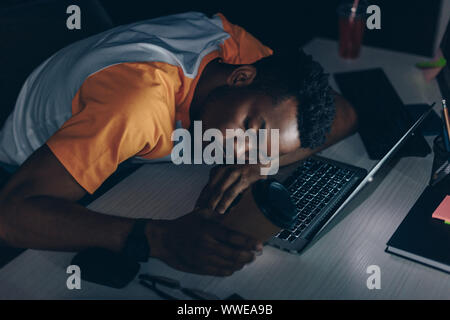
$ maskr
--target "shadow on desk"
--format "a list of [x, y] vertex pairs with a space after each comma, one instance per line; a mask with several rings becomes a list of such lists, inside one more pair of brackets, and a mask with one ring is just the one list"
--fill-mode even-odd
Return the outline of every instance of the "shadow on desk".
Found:
[[[94, 194], [88, 194], [77, 202], [85, 207], [101, 196], [117, 184], [136, 170], [142, 165], [140, 164], [134, 164], [130, 162], [126, 161], [119, 166], [119, 167], [101, 186]], [[15, 248], [7, 246], [1, 245], [1, 239], [0, 242], [0, 269], [8, 263], [26, 250], [22, 248]], [[0, 190], [9, 178], [10, 174], [0, 168]]]

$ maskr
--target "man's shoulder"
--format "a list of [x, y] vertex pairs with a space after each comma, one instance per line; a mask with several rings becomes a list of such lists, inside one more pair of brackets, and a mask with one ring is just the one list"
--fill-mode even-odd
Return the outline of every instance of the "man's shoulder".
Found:
[[151, 102], [156, 105], [161, 102], [169, 104], [172, 104], [176, 93], [181, 85], [180, 73], [178, 67], [162, 62], [131, 62], [113, 65], [90, 76], [83, 84], [80, 90], [80, 100], [85, 101], [90, 100], [109, 104], [112, 109], [115, 105], [122, 110], [131, 108], [134, 109], [147, 105]]
[[163, 62], [125, 62], [110, 66], [95, 73], [86, 79], [84, 83], [92, 84], [96, 83], [103, 86], [109, 86], [117, 88], [130, 89], [134, 88], [139, 89], [148, 89], [149, 85], [165, 84], [167, 88], [178, 85], [180, 81], [179, 67]]

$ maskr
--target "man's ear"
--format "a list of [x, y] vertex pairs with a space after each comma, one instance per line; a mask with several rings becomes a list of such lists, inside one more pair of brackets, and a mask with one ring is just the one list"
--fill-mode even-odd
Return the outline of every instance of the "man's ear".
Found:
[[255, 67], [252, 65], [242, 65], [233, 70], [233, 72], [228, 76], [227, 80], [227, 84], [230, 86], [234, 86], [241, 87], [250, 85], [253, 81], [255, 77], [257, 72]]

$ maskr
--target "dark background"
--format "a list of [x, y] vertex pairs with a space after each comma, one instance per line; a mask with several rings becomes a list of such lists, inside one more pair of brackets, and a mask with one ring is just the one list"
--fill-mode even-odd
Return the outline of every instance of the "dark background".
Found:
[[[233, 23], [240, 25], [275, 50], [279, 48], [297, 48], [317, 36], [337, 39], [337, 20], [336, 9], [341, 0], [288, 1], [282, 0], [262, 1], [236, 0], [218, 1], [201, 1], [147, 0], [0, 0], [0, 127], [14, 106], [15, 101], [22, 85], [29, 74], [42, 62], [51, 55], [68, 44], [118, 25], [174, 13], [189, 11], [200, 11], [210, 15], [221, 11]], [[382, 30], [365, 30], [364, 44], [428, 56], [432, 56], [441, 4], [441, 0], [375, 0], [367, 2], [381, 6]], [[72, 4], [77, 4], [81, 7], [82, 30], [67, 30], [66, 25], [66, 8]], [[13, 249], [0, 248], [0, 267], [20, 251]]]
[[[0, 0], [0, 90], [1, 94], [0, 127], [12, 109], [21, 86], [31, 71], [54, 52], [73, 42], [117, 25], [185, 11], [200, 11], [210, 15], [221, 11], [231, 22], [242, 26], [266, 44], [275, 49], [288, 47], [297, 48], [317, 36], [337, 38], [337, 20], [336, 9], [341, 0], [311, 1], [258, 1], [246, 0], [208, 1], [122, 0]], [[366, 30], [364, 40], [366, 44], [418, 54], [431, 56], [438, 22], [441, 0], [372, 0], [368, 4], [377, 4], [381, 7], [382, 30]], [[66, 25], [66, 8], [72, 4], [77, 4], [81, 7], [82, 30], [67, 30]]]
[[[283, 47], [290, 46], [297, 47], [316, 36], [325, 36], [331, 38], [337, 38], [337, 21], [336, 8], [343, 0], [282, 1], [215, 1], [209, 4], [202, 1], [191, 1], [181, 2], [175, 6], [170, 0], [166, 6], [160, 1], [127, 0], [125, 4], [119, 1], [103, 0], [102, 3], [116, 24], [122, 24], [151, 17], [193, 10], [211, 14], [221, 12], [232, 22], [243, 26], [250, 32], [270, 46], [277, 47]], [[432, 55], [432, 47], [441, 0], [374, 0], [366, 2], [380, 6], [382, 15], [382, 29], [374, 31], [367, 30], [365, 42], [367, 44], [426, 55]]]

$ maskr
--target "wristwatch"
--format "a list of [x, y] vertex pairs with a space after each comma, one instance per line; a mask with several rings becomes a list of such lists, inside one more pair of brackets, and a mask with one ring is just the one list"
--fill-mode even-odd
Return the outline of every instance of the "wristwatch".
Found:
[[129, 234], [126, 239], [124, 247], [122, 251], [128, 257], [139, 262], [147, 262], [149, 258], [150, 254], [150, 248], [147, 237], [145, 232], [145, 228], [148, 220], [144, 219], [137, 219], [132, 228]]

